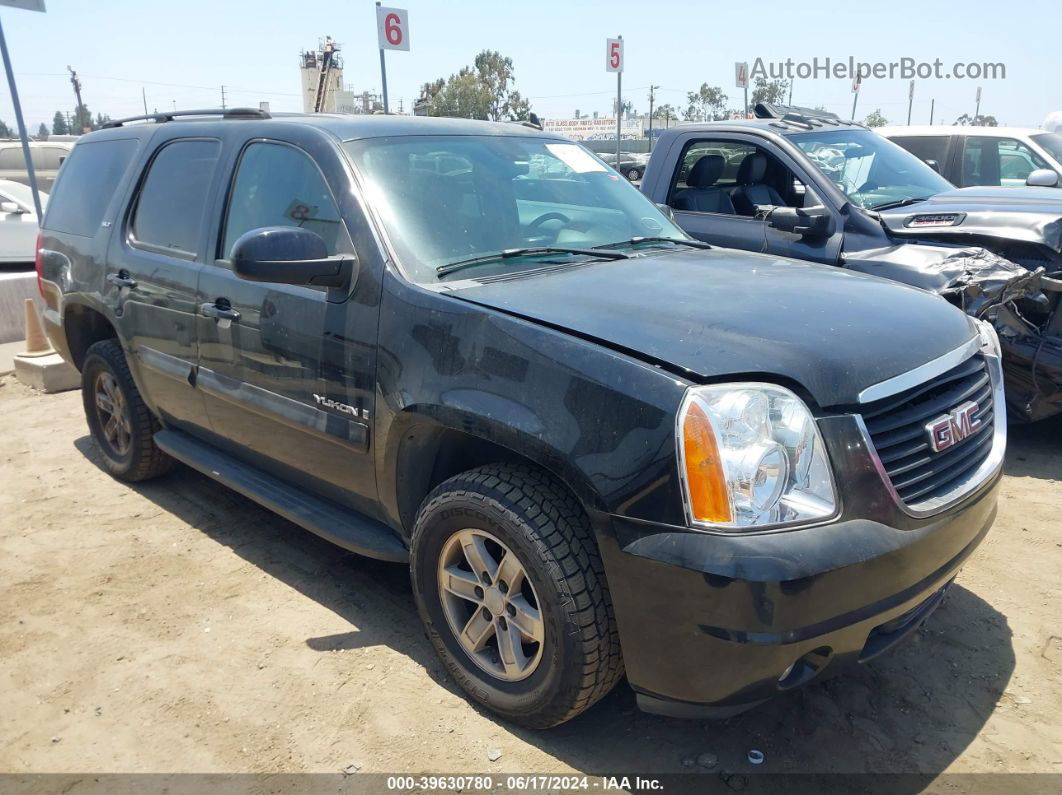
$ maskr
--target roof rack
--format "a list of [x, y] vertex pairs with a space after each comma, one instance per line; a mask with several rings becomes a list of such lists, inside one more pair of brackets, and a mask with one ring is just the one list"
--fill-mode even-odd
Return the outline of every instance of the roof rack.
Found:
[[139, 115], [109, 121], [102, 125], [103, 128], [111, 128], [120, 127], [130, 122], [145, 121], [160, 123], [171, 121], [177, 117], [196, 116], [219, 116], [225, 119], [267, 119], [271, 118], [270, 114], [264, 110], [252, 108], [237, 108], [223, 109], [207, 109], [185, 110]]
[[509, 122], [541, 131], [543, 130], [543, 125], [536, 113], [531, 112], [528, 119], [520, 120], [513, 119]]
[[860, 122], [842, 119], [836, 114], [824, 110], [793, 106], [778, 105], [769, 103], [756, 103], [754, 110], [756, 118], [774, 120], [771, 125], [782, 129], [793, 128], [808, 130], [831, 126], [849, 126], [866, 127]]

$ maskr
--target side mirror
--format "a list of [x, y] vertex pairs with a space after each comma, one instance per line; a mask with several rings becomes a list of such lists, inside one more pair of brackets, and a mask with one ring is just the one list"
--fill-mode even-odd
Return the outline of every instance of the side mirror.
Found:
[[0, 213], [7, 214], [23, 214], [27, 211], [15, 202], [11, 201], [2, 201], [0, 204]]
[[775, 229], [799, 235], [803, 237], [815, 238], [824, 236], [828, 233], [830, 222], [830, 217], [827, 211], [821, 207], [808, 211], [800, 208], [782, 207], [775, 207], [767, 217], [767, 225]]
[[1036, 169], [1030, 173], [1026, 180], [1026, 185], [1032, 187], [1057, 187], [1059, 182], [1059, 177], [1058, 173], [1050, 169]]
[[669, 220], [673, 222], [675, 221], [675, 217], [673, 208], [669, 205], [661, 203], [655, 203], [655, 205]]
[[924, 160], [926, 165], [939, 174], [940, 172], [940, 167], [938, 161], [931, 159]]
[[349, 283], [356, 259], [351, 256], [329, 256], [324, 240], [312, 230], [296, 227], [279, 226], [254, 229], [241, 236], [234, 244], [231, 257], [233, 270], [238, 277], [251, 281], [313, 286], [342, 287]]

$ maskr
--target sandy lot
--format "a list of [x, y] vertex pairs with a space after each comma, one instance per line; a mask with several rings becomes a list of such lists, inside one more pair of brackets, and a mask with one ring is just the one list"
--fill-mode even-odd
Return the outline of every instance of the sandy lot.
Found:
[[77, 393], [39, 396], [7, 376], [0, 388], [0, 772], [338, 772], [350, 765], [374, 772], [682, 772], [683, 762], [709, 751], [731, 770], [746, 771], [748, 748], [765, 752], [764, 771], [863, 772], [1062, 772], [1062, 586], [1062, 422], [1013, 430], [997, 526], [959, 577], [947, 601], [911, 642], [851, 675], [815, 685], [723, 723], [681, 721], [642, 715], [625, 683], [587, 714], [556, 730], [536, 734], [504, 724], [471, 707], [444, 674], [419, 626], [405, 568], [351, 556], [183, 466], [161, 480], [134, 487], [115, 482], [97, 467]]

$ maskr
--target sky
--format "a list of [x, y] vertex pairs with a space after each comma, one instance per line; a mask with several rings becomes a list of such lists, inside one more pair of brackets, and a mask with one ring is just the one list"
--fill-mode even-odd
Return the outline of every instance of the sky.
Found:
[[[891, 62], [904, 57], [927, 62], [1004, 63], [1006, 79], [930, 79], [917, 81], [911, 123], [926, 124], [935, 98], [935, 123], [951, 123], [962, 113], [974, 113], [976, 88], [983, 88], [981, 111], [1010, 126], [1038, 127], [1048, 112], [1062, 110], [1058, 49], [1049, 32], [1062, 29], [1062, 3], [1057, 0], [1014, 0], [1008, 4], [971, 0], [956, 4], [898, 1], [884, 3], [762, 0], [737, 2], [494, 0], [394, 0], [390, 4], [409, 10], [411, 51], [386, 53], [391, 107], [409, 109], [423, 82], [456, 72], [485, 47], [513, 58], [517, 90], [531, 99], [532, 110], [549, 119], [611, 110], [617, 79], [605, 71], [606, 38], [623, 34], [626, 54], [623, 93], [640, 113], [648, 110], [648, 85], [660, 86], [656, 99], [684, 109], [687, 93], [705, 82], [722, 87], [734, 108], [742, 105], [742, 91], [734, 87], [734, 62], [830, 59]], [[379, 91], [380, 75], [374, 4], [371, 0], [181, 0], [47, 0], [46, 14], [0, 7], [25, 117], [32, 134], [59, 109], [72, 112], [75, 102], [66, 65], [77, 69], [86, 106], [116, 117], [143, 112], [142, 88], [150, 109], [219, 107], [224, 83], [228, 106], [254, 106], [265, 99], [274, 110], [302, 110], [297, 55], [329, 34], [342, 45], [346, 81], [357, 90]], [[906, 123], [909, 81], [898, 78], [865, 80], [859, 93], [857, 118], [878, 108], [891, 123]], [[848, 118], [853, 107], [850, 79], [796, 80], [793, 104], [824, 107]], [[0, 86], [0, 119], [15, 128], [10, 96], [5, 85]]]

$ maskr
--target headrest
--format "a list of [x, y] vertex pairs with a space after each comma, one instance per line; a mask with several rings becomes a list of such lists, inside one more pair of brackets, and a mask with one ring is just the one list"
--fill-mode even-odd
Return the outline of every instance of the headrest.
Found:
[[766, 173], [767, 163], [767, 159], [765, 155], [761, 153], [753, 153], [745, 157], [739, 167], [736, 180], [740, 184], [753, 184], [762, 182]]
[[705, 188], [712, 186], [723, 172], [726, 162], [725, 158], [719, 155], [704, 155], [698, 159], [690, 171], [686, 181], [688, 187]]

